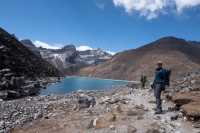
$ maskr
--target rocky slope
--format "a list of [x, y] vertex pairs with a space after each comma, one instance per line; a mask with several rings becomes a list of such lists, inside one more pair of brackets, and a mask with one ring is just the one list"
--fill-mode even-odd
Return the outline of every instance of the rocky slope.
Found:
[[92, 65], [96, 65], [106, 61], [112, 57], [112, 55], [100, 49], [94, 49], [81, 51], [77, 50], [75, 46], [73, 45], [67, 45], [60, 49], [53, 49], [39, 48], [35, 47], [33, 43], [29, 40], [22, 40], [21, 42], [27, 47], [31, 50], [36, 54], [38, 55], [38, 52], [41, 56], [41, 57], [53, 65], [62, 72], [66, 74], [67, 75], [75, 74], [80, 68]]
[[61, 75], [61, 74], [57, 69], [47, 62], [38, 56], [33, 53], [27, 48], [19, 41], [18, 42], [17, 38], [11, 35], [1, 28], [0, 29], [0, 81], [0, 99], [3, 98], [3, 99], [10, 98], [15, 98], [23, 96], [35, 94], [36, 90], [33, 88], [37, 88], [38, 84], [31, 84], [30, 85], [31, 81], [25, 82], [28, 80], [32, 80], [38, 78], [53, 77], [57, 77]]
[[40, 53], [37, 47], [33, 44], [31, 40], [26, 39], [24, 40], [19, 41], [30, 50], [36, 55], [40, 57], [41, 57]]
[[180, 77], [185, 73], [193, 71], [196, 71], [200, 69], [200, 48], [199, 43], [187, 41], [185, 40], [172, 37], [165, 37], [139, 48], [122, 52], [117, 54], [110, 60], [104, 63], [99, 65], [81, 69], [80, 74], [89, 76], [105, 78], [118, 79], [123, 79], [132, 80], [139, 79], [142, 74], [146, 75], [150, 78], [152, 77], [154, 72], [155, 66], [158, 60], [164, 61], [164, 67], [168, 68], [172, 70], [172, 75], [173, 79]]

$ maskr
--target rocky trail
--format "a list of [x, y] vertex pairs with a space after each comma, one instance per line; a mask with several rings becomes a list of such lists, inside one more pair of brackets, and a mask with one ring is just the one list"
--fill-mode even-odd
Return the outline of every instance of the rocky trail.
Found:
[[144, 90], [134, 89], [127, 87], [121, 87], [112, 90], [106, 91], [101, 91], [79, 92], [75, 92], [71, 94], [63, 96], [54, 96], [36, 97], [26, 102], [26, 104], [35, 103], [35, 107], [39, 102], [39, 104], [43, 110], [42, 113], [37, 114], [31, 121], [24, 124], [19, 125], [10, 131], [14, 133], [81, 133], [148, 133], [200, 133], [200, 127], [199, 123], [194, 123], [187, 121], [183, 114], [178, 111], [174, 111], [174, 103], [168, 102], [170, 101], [163, 100], [164, 113], [160, 115], [154, 115], [155, 101], [152, 92], [147, 89]]

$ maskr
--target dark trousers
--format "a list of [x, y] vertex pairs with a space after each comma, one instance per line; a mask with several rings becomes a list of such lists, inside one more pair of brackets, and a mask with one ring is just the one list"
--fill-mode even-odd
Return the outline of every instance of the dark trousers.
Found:
[[162, 111], [162, 106], [161, 93], [163, 89], [164, 91], [164, 86], [161, 84], [156, 84], [154, 90], [154, 95], [156, 99], [156, 110], [158, 111]]

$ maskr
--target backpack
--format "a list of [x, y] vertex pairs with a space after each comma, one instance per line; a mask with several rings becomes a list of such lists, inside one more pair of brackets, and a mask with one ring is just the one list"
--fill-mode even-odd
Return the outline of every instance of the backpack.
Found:
[[170, 86], [170, 82], [171, 70], [165, 69], [164, 70], [164, 75], [165, 85]]

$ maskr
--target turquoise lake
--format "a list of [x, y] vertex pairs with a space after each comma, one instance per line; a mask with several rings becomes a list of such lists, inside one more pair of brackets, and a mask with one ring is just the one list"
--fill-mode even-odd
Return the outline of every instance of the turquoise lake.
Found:
[[57, 94], [64, 94], [69, 93], [74, 91], [83, 90], [94, 90], [109, 89], [115, 86], [127, 85], [130, 82], [128, 81], [118, 80], [100, 79], [84, 77], [77, 77], [73, 76], [75, 77], [67, 77], [63, 80], [60, 82], [54, 84], [48, 85], [46, 89], [42, 89], [40, 94], [42, 95]]

